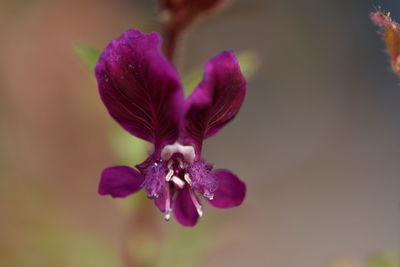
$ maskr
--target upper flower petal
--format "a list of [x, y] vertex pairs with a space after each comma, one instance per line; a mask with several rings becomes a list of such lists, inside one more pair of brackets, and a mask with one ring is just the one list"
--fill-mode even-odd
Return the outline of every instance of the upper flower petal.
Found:
[[214, 192], [214, 196], [213, 200], [209, 200], [209, 203], [213, 206], [217, 208], [230, 208], [235, 207], [241, 205], [245, 197], [246, 193], [246, 186], [244, 182], [239, 179], [236, 175], [231, 172], [227, 170], [214, 170], [213, 174], [218, 183], [218, 189]]
[[186, 187], [183, 189], [178, 191], [178, 194], [175, 200], [174, 208], [175, 216], [177, 220], [181, 225], [191, 227], [189, 226], [193, 226], [197, 223], [199, 216], [197, 212], [196, 208], [191, 199], [190, 193], [188, 187]]
[[143, 176], [137, 171], [131, 167], [123, 166], [115, 166], [104, 169], [101, 175], [101, 178], [98, 190], [99, 194], [104, 195], [110, 195], [114, 198], [120, 198], [125, 197], [138, 191], [141, 189], [141, 185], [144, 180]]
[[160, 146], [166, 143], [172, 143], [178, 138], [180, 123], [182, 117], [183, 93], [178, 74], [173, 66], [160, 53], [160, 36], [156, 33], [144, 34], [137, 30], [129, 30], [118, 38], [110, 43], [103, 52], [96, 66], [95, 72], [101, 97], [110, 114], [125, 130], [138, 137]]
[[202, 140], [212, 136], [220, 130], [230, 121], [234, 118], [239, 111], [246, 93], [246, 82], [245, 78], [241, 72], [238, 62], [232, 51], [225, 51], [210, 60], [205, 66], [205, 75], [203, 80], [198, 86], [186, 102], [186, 109], [183, 132], [183, 138], [185, 142], [196, 144], [198, 150], [201, 149]]

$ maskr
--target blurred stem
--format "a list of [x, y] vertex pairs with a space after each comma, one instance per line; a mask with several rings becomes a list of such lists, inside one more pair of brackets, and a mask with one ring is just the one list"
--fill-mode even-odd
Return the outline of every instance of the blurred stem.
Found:
[[160, 12], [160, 19], [162, 31], [163, 41], [163, 48], [165, 56], [173, 63], [175, 64], [178, 57], [178, 52], [182, 45], [183, 39], [187, 29], [191, 23], [191, 19], [184, 14], [177, 12], [173, 12], [167, 9], [161, 9]]
[[[135, 267], [154, 266], [154, 262], [157, 258], [143, 258], [143, 255], [140, 255], [140, 248], [135, 246], [143, 246], [147, 240], [157, 240], [161, 237], [160, 219], [154, 209], [154, 204], [152, 201], [148, 201], [146, 196], [142, 195], [141, 196], [140, 202], [136, 207], [129, 215], [124, 231], [124, 235], [122, 238], [122, 251], [123, 262], [125, 267]], [[135, 249], [133, 249], [132, 244], [134, 244]], [[133, 239], [134, 243], [130, 243]]]
[[135, 261], [133, 256], [131, 256], [129, 245], [129, 236], [125, 234], [123, 238], [122, 237], [121, 252], [122, 259], [123, 263], [123, 266], [128, 267], [139, 267], [138, 263]]
[[164, 51], [165, 55], [172, 63], [176, 63], [176, 56], [177, 52], [182, 36], [183, 31], [177, 29], [173, 29], [169, 24], [170, 23], [166, 22], [163, 27], [164, 45]]

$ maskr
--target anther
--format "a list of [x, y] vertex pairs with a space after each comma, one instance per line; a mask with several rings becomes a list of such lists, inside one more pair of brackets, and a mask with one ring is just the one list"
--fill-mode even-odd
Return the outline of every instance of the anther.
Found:
[[180, 188], [182, 189], [183, 188], [185, 184], [184, 181], [182, 181], [179, 177], [175, 176], [173, 176], [171, 180]]
[[150, 199], [154, 199], [158, 198], [158, 194], [154, 193], [153, 194], [149, 194], [146, 196]]
[[208, 193], [204, 193], [203, 196], [208, 199], [211, 200], [213, 200], [214, 196], [214, 194]]
[[185, 181], [191, 186], [193, 185], [191, 184], [193, 184], [191, 179], [190, 178], [189, 174], [187, 173], [185, 173], [184, 176]]
[[197, 212], [200, 217], [204, 216], [203, 215], [202, 207], [200, 206], [196, 208]]
[[171, 216], [172, 209], [170, 209], [166, 211], [164, 218], [164, 220], [168, 222], [170, 220]]
[[169, 182], [174, 174], [174, 170], [170, 169], [166, 176], [165, 175], [165, 179], [168, 183]]

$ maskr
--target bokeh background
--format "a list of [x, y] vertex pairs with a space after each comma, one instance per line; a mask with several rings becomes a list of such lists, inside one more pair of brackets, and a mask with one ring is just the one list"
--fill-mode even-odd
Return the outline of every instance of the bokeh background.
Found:
[[393, 74], [377, 27], [370, 22], [369, 13], [379, 6], [391, 11], [395, 19], [400, 20], [400, 4], [398, 0], [375, 1], [359, 0], [299, 0], [235, 0], [219, 14], [208, 18], [194, 27], [188, 35], [179, 68], [183, 75], [200, 68], [207, 59], [225, 49], [253, 53], [260, 67], [249, 81], [247, 98], [239, 116], [216, 137], [206, 142], [204, 152], [208, 160], [217, 166], [233, 170], [248, 184], [248, 197], [240, 208], [224, 211], [207, 208], [204, 216], [196, 227], [191, 229], [182, 228], [174, 221], [165, 224], [157, 209], [142, 203], [143, 193], [122, 200], [97, 196], [98, 175], [104, 167], [116, 164], [136, 164], [140, 158], [132, 145], [108, 115], [99, 98], [93, 74], [77, 55], [76, 46], [82, 42], [101, 49], [128, 28], [138, 28], [146, 32], [159, 30], [156, 0], [1, 0], [0, 7], [0, 267], [102, 267], [133, 266], [135, 260], [137, 266], [322, 267], [400, 267], [400, 79]]

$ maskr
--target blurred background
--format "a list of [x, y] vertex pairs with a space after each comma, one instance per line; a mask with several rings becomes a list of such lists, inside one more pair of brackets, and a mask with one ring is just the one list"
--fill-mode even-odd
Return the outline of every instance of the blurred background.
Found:
[[126, 145], [129, 140], [110, 118], [100, 100], [93, 74], [77, 55], [77, 44], [86, 43], [101, 49], [127, 29], [137, 28], [147, 32], [159, 30], [156, 0], [1, 0], [0, 8], [0, 267], [107, 267], [130, 266], [134, 260], [137, 266], [322, 267], [400, 267], [400, 79], [391, 72], [389, 59], [377, 27], [370, 22], [369, 14], [379, 6], [391, 12], [395, 19], [400, 20], [400, 2], [396, 0], [375, 1], [363, 0], [299, 0], [235, 0], [220, 13], [196, 25], [188, 35], [180, 66], [182, 75], [200, 68], [207, 59], [226, 49], [253, 53], [260, 66], [249, 80], [247, 99], [238, 117], [216, 137], [206, 142], [204, 152], [207, 159], [219, 168], [228, 168], [237, 173], [248, 185], [248, 196], [242, 207], [223, 211], [206, 207], [205, 215], [195, 228], [185, 229], [173, 221], [165, 224], [160, 213], [150, 202], [142, 203], [143, 193], [119, 200], [98, 196], [97, 191], [100, 170], [113, 164], [138, 164], [143, 146]]

